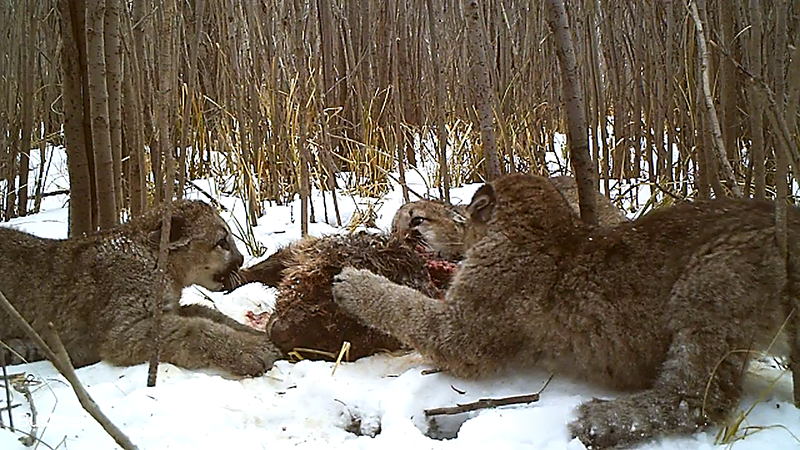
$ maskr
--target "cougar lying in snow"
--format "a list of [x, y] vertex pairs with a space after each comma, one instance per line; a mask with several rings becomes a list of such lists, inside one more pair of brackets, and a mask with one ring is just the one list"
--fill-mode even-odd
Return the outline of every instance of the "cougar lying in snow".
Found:
[[[201, 201], [174, 201], [166, 277], [166, 290], [160, 285], [156, 267], [163, 207], [154, 209], [116, 228], [89, 236], [64, 240], [43, 239], [11, 228], [0, 227], [0, 289], [20, 313], [39, 331], [52, 321], [76, 368], [103, 360], [119, 365], [132, 365], [148, 361], [153, 343], [151, 331], [153, 313], [159, 293], [163, 294], [164, 315], [161, 327], [161, 360], [187, 368], [218, 367], [236, 375], [258, 375], [269, 369], [280, 353], [263, 334], [241, 324], [219, 312], [199, 305], [179, 306], [182, 288], [196, 284], [213, 291], [221, 290], [232, 272], [241, 266], [243, 259], [226, 224], [212, 207]], [[4, 312], [0, 311], [0, 340], [14, 351], [21, 350], [31, 357], [29, 340]]]
[[796, 343], [800, 244], [800, 210], [791, 207], [788, 216], [789, 262], [781, 258], [774, 229], [774, 203], [724, 199], [684, 204], [655, 211], [638, 220], [609, 227], [594, 227], [580, 222], [558, 190], [544, 178], [519, 174], [506, 176], [477, 190], [467, 210], [467, 254], [442, 302], [367, 271], [346, 268], [334, 278], [333, 296], [338, 305], [361, 321], [419, 350], [438, 366], [459, 376], [475, 377], [506, 369], [536, 368], [627, 392], [612, 400], [593, 399], [578, 407], [578, 418], [568, 426], [573, 435], [592, 448], [628, 446], [665, 434], [690, 433], [723, 420], [738, 405], [748, 350], [766, 350], [800, 360]]

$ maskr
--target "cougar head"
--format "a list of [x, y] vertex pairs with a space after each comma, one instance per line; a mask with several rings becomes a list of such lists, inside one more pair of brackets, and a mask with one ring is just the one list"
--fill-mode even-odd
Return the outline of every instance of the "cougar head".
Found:
[[529, 241], [532, 236], [570, 233], [583, 224], [569, 205], [563, 194], [545, 177], [525, 174], [508, 174], [484, 185], [476, 191], [471, 202], [467, 208], [468, 216], [465, 235], [465, 241], [468, 249], [492, 231], [501, 232], [514, 242], [523, 243]]
[[[243, 265], [243, 256], [238, 249], [228, 226], [213, 207], [201, 201], [180, 200], [173, 203], [169, 241], [169, 266], [174, 278], [184, 287], [196, 284], [212, 291], [222, 291], [226, 285], [230, 285], [230, 277]], [[150, 241], [157, 245], [160, 239], [162, 225], [160, 219], [150, 233]]]
[[421, 246], [423, 250], [433, 254], [437, 257], [451, 261], [459, 261], [463, 256], [465, 251], [463, 242], [465, 221], [464, 212], [461, 207], [449, 205], [438, 201], [421, 200], [407, 203], [399, 208], [393, 219], [391, 233], [412, 246]]

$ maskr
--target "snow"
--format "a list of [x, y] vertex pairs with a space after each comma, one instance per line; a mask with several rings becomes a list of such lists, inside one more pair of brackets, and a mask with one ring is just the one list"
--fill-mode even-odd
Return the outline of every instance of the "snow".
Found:
[[[516, 373], [479, 380], [463, 380], [444, 373], [422, 374], [431, 367], [416, 353], [401, 355], [382, 354], [339, 365], [335, 372], [333, 363], [305, 361], [294, 364], [282, 361], [262, 377], [237, 379], [215, 370], [187, 370], [168, 364], [161, 364], [157, 387], [146, 388], [147, 366], [116, 367], [103, 362], [78, 370], [78, 375], [102, 410], [142, 449], [322, 449], [518, 449], [583, 449], [581, 442], [569, 438], [566, 424], [574, 418], [574, 407], [594, 397], [612, 397], [617, 394], [556, 376], [543, 392], [539, 402], [478, 411], [439, 419], [433, 431], [423, 415], [424, 409], [470, 402], [481, 398], [525, 394], [538, 391], [550, 375], [545, 373]], [[47, 361], [10, 367], [9, 372], [30, 374], [37, 383], [30, 386], [38, 413], [39, 436], [47, 446], [72, 450], [116, 448], [114, 443], [82, 409], [68, 384]], [[743, 426], [763, 428], [734, 444], [741, 449], [798, 447], [800, 432], [800, 416], [792, 403], [792, 378], [769, 359], [761, 359], [751, 367], [741, 408], [745, 412], [755, 403]], [[254, 283], [225, 296], [195, 287], [186, 289], [183, 302], [207, 302], [241, 321], [248, 310], [258, 312], [269, 309], [274, 302], [275, 291]], [[247, 256], [247, 264], [252, 264], [299, 237], [299, 200], [289, 205], [269, 207], [252, 232], [267, 252], [260, 257]], [[64, 196], [46, 198], [40, 214], [14, 220], [9, 225], [44, 237], [64, 238], [68, 227]], [[705, 449], [714, 447], [716, 428], [687, 437], [669, 437], [643, 445], [644, 449]], [[233, 230], [245, 223], [243, 203], [218, 191], [210, 179], [195, 182], [229, 209], [223, 215]], [[394, 189], [380, 202], [376, 224], [386, 231], [401, 201], [399, 189]], [[30, 407], [20, 392], [12, 391], [17, 408], [12, 411], [16, 427], [30, 431]], [[377, 201], [344, 194], [338, 199], [345, 225], [356, 209]], [[17, 439], [21, 435], [0, 429], [0, 449], [26, 449]], [[319, 222], [310, 227], [313, 236], [344, 231], [335, 226]], [[453, 190], [454, 201], [468, 202], [478, 184]], [[409, 181], [417, 192], [427, 192], [420, 173], [409, 172]], [[316, 193], [314, 199], [317, 218], [322, 219], [322, 198]], [[204, 198], [198, 193], [191, 193], [192, 198]], [[3, 422], [8, 424], [6, 412], [2, 413]]]

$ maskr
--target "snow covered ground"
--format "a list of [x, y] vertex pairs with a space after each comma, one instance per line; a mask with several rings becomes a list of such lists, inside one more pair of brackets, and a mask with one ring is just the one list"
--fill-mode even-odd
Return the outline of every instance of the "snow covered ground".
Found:
[[[141, 449], [410, 449], [582, 449], [581, 442], [569, 439], [566, 424], [574, 418], [574, 407], [595, 396], [611, 396], [615, 393], [557, 378], [552, 380], [537, 403], [484, 410], [438, 420], [432, 430], [422, 410], [493, 397], [531, 393], [539, 390], [549, 375], [544, 373], [513, 374], [479, 381], [462, 380], [443, 373], [423, 375], [422, 370], [432, 368], [414, 353], [401, 356], [378, 355], [341, 365], [333, 375], [332, 363], [304, 361], [294, 365], [282, 360], [266, 375], [252, 379], [235, 379], [212, 370], [190, 371], [162, 363], [157, 387], [145, 388], [147, 366], [117, 367], [101, 363], [78, 370], [79, 376], [101, 408]], [[114, 443], [80, 407], [70, 387], [48, 362], [9, 367], [10, 372], [30, 374], [42, 448], [80, 450], [116, 448]], [[741, 428], [750, 427], [754, 433], [734, 443], [735, 449], [800, 447], [800, 412], [792, 404], [791, 377], [766, 359], [753, 367], [741, 407], [745, 411], [755, 404]], [[218, 308], [242, 321], [247, 310], [267, 310], [274, 301], [274, 291], [253, 283], [228, 295], [204, 292], [195, 287], [186, 289], [184, 302], [207, 301], [206, 294]], [[277, 247], [300, 237], [298, 201], [290, 205], [268, 209], [253, 232], [270, 255]], [[46, 237], [66, 237], [67, 221], [64, 196], [46, 198], [42, 213], [6, 224]], [[714, 447], [716, 428], [687, 438], [667, 438], [642, 447], [657, 449], [693, 449]], [[245, 223], [242, 202], [217, 193], [211, 182], [199, 184], [219, 198], [230, 211], [222, 215], [232, 223]], [[382, 201], [376, 224], [386, 230], [401, 201], [397, 188]], [[30, 407], [20, 392], [14, 392], [14, 424], [26, 432], [30, 430]], [[24, 449], [16, 434], [0, 429], [0, 450]], [[347, 222], [361, 201], [344, 195], [339, 198], [343, 221]], [[477, 185], [453, 190], [454, 201], [468, 202]], [[311, 226], [311, 234], [318, 235], [343, 231], [319, 222]], [[411, 172], [412, 188], [424, 192], [424, 184]], [[314, 197], [318, 219], [322, 217], [321, 197]], [[249, 257], [246, 265], [259, 260]]]

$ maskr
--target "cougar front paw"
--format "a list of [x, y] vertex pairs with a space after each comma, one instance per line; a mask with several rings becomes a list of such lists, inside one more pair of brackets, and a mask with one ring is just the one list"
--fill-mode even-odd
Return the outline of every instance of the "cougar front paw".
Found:
[[577, 437], [588, 449], [605, 449], [625, 446], [630, 443], [630, 433], [636, 433], [636, 423], [629, 423], [624, 411], [619, 411], [614, 401], [594, 399], [579, 406], [578, 410], [579, 418], [569, 425], [569, 429], [573, 438]]
[[249, 339], [243, 342], [239, 352], [233, 359], [228, 361], [227, 367], [223, 367], [234, 375], [243, 376], [259, 376], [271, 369], [274, 363], [281, 355], [271, 342], [266, 339], [257, 339]]
[[370, 297], [371, 280], [377, 276], [366, 270], [360, 270], [349, 267], [346, 267], [338, 274], [334, 276], [332, 290], [334, 301], [342, 308], [349, 313], [354, 314], [358, 312], [363, 304], [363, 299]]
[[672, 392], [650, 390], [621, 396], [613, 400], [603, 400], [595, 399], [578, 406], [578, 418], [569, 427], [573, 437], [578, 437], [587, 448], [596, 449], [628, 447], [659, 436], [669, 434], [691, 434], [708, 425], [708, 421], [702, 414], [702, 406], [697, 397], [687, 398], [677, 396]]

